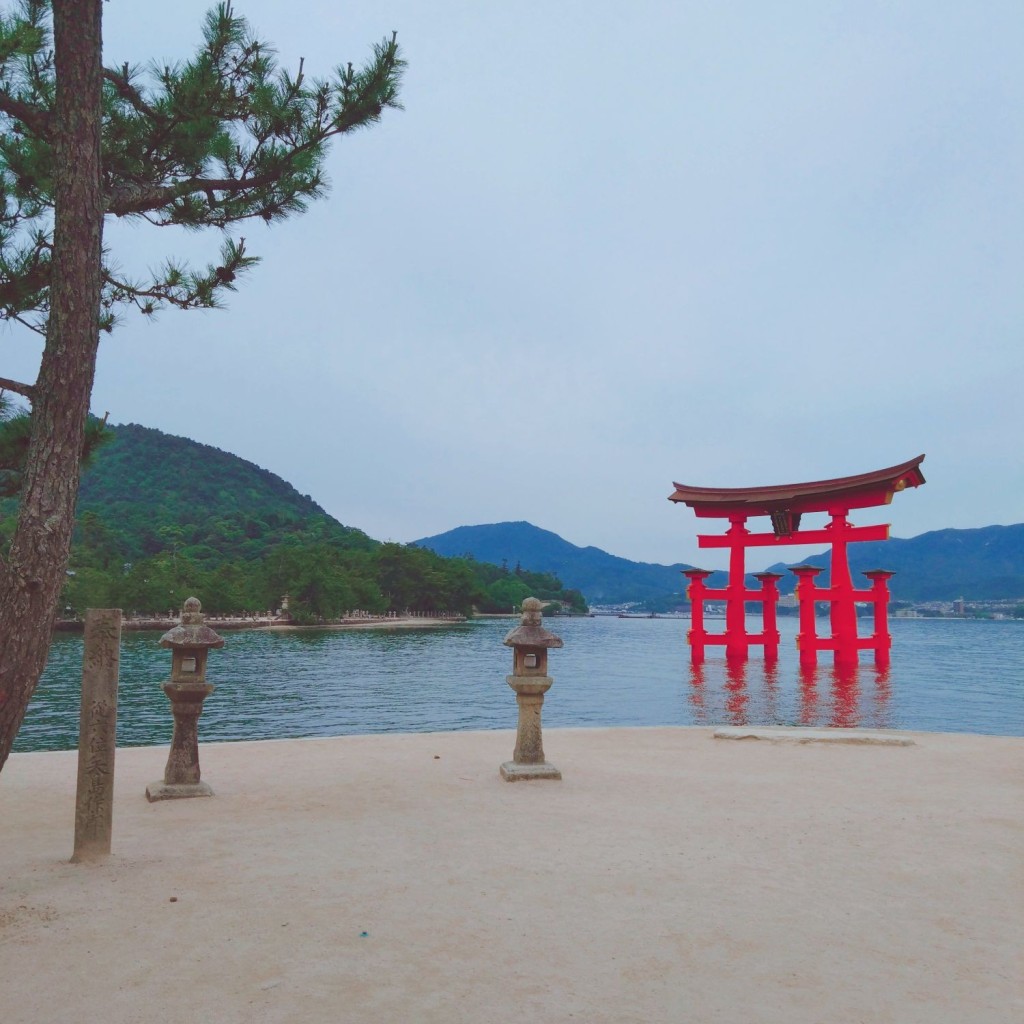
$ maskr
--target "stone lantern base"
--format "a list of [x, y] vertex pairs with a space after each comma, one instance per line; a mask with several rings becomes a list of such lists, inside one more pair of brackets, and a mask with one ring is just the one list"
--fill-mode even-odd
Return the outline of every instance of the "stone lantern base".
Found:
[[213, 685], [203, 682], [177, 682], [173, 678], [162, 686], [171, 703], [174, 720], [173, 736], [163, 779], [147, 786], [146, 797], [151, 803], [160, 800], [213, 796], [213, 789], [201, 779], [197, 728], [204, 701], [215, 689]]
[[148, 801], [153, 802], [161, 800], [197, 797], [209, 797], [215, 795], [212, 788], [207, 782], [170, 784], [161, 780], [149, 784], [146, 788], [145, 794]]
[[546, 761], [542, 743], [541, 712], [545, 693], [554, 682], [549, 676], [521, 676], [511, 675], [506, 677], [507, 684], [515, 690], [518, 707], [518, 722], [516, 743], [512, 761], [503, 763], [500, 767], [500, 775], [507, 781], [517, 781], [533, 779], [547, 779], [558, 780], [562, 778], [560, 770]]
[[545, 762], [534, 764], [527, 764], [510, 761], [502, 764], [499, 769], [502, 778], [511, 782], [532, 779], [547, 779], [560, 780], [562, 776], [561, 771], [552, 764]]

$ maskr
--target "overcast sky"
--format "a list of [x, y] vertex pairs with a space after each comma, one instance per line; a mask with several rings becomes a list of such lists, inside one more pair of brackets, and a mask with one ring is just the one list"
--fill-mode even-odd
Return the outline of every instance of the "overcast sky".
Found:
[[[293, 68], [302, 56], [309, 74], [365, 59], [371, 45], [395, 29], [409, 64], [402, 95], [406, 110], [336, 144], [328, 161], [331, 196], [284, 225], [249, 224], [242, 232], [263, 260], [221, 312], [164, 312], [155, 324], [132, 317], [102, 345], [92, 408], [117, 423], [138, 422], [233, 452], [284, 477], [342, 521], [381, 539], [407, 541], [462, 525], [525, 519], [579, 543], [638, 560], [718, 565], [721, 554], [697, 552], [697, 518], [666, 500], [673, 483], [738, 486], [830, 478], [892, 465], [924, 452], [927, 485], [855, 520], [892, 522], [894, 535], [1023, 521], [1024, 131], [1024, 5], [1019, 0], [622, 2], [239, 0], [235, 5]], [[170, 61], [191, 53], [207, 2], [105, 3], [107, 62]], [[105, 239], [127, 268], [152, 266], [171, 253], [215, 256], [218, 240], [110, 222]], [[34, 338], [8, 328], [0, 338], [3, 376], [34, 378], [39, 348]]]

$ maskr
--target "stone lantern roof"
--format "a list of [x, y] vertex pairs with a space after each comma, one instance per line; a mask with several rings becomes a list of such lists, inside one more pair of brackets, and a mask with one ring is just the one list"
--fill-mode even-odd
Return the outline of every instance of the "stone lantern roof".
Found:
[[523, 611], [521, 624], [507, 634], [503, 642], [507, 646], [514, 647], [525, 646], [545, 648], [563, 648], [563, 640], [542, 627], [542, 604], [537, 598], [529, 597], [522, 602]]
[[158, 643], [164, 648], [222, 648], [226, 642], [213, 629], [205, 625], [205, 617], [201, 612], [201, 603], [196, 597], [190, 597], [184, 602], [180, 625], [174, 627], [163, 635]]

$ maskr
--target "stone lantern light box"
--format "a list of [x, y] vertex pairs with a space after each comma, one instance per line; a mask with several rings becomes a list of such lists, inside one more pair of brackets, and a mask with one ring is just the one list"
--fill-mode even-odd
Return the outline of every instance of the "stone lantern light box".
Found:
[[544, 628], [542, 624], [542, 604], [537, 598], [527, 598], [523, 603], [523, 613], [520, 625], [508, 633], [503, 641], [505, 645], [513, 648], [513, 677], [543, 677], [547, 676], [548, 650], [552, 648], [560, 648], [564, 645], [562, 640]]
[[224, 640], [214, 630], [205, 624], [199, 601], [193, 597], [185, 601], [181, 624], [171, 629], [161, 637], [160, 646], [171, 649], [171, 683], [206, 685], [206, 666], [209, 650], [224, 647]]

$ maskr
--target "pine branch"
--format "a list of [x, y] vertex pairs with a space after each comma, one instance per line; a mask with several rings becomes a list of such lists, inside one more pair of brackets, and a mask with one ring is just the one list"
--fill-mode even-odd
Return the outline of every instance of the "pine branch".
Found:
[[4, 377], [0, 377], [0, 391], [7, 390], [21, 395], [31, 400], [35, 392], [35, 386], [26, 384]]
[[0, 307], [7, 316], [16, 315], [29, 308], [34, 308], [39, 304], [38, 300], [41, 293], [49, 286], [51, 269], [49, 259], [41, 257], [45, 246], [38, 243], [30, 252], [22, 257], [20, 267], [11, 268], [4, 265], [0, 271]]
[[[153, 187], [132, 184], [123, 186], [111, 193], [106, 202], [106, 212], [119, 216], [126, 216], [155, 211], [166, 207], [177, 200], [193, 194], [205, 195], [214, 204], [212, 193], [223, 192], [234, 195], [259, 189], [279, 183], [291, 173], [291, 166], [305, 153], [321, 143], [317, 140], [296, 148], [284, 156], [284, 165], [278, 170], [253, 177], [211, 179], [196, 177], [171, 186]], [[254, 216], [263, 212], [256, 209], [247, 216]]]
[[4, 113], [25, 125], [38, 137], [47, 141], [51, 140], [52, 118], [50, 111], [26, 102], [12, 95], [7, 88], [0, 88], [0, 112]]
[[46, 318], [48, 314], [48, 306], [40, 306], [38, 312], [43, 318], [41, 322], [34, 323], [26, 318], [22, 315], [7, 311], [0, 314], [0, 318], [12, 320], [45, 338], [47, 334], [46, 323]]
[[222, 263], [208, 266], [205, 273], [190, 273], [170, 262], [165, 266], [163, 277], [146, 285], [117, 277], [108, 267], [103, 270], [104, 289], [103, 308], [109, 310], [116, 304], [133, 304], [146, 316], [154, 315], [163, 305], [170, 305], [181, 309], [218, 308], [218, 292], [222, 290], [234, 291], [236, 277], [255, 266], [259, 260], [246, 254], [244, 237], [236, 242], [228, 240], [222, 250]]
[[108, 68], [104, 68], [103, 75], [105, 80], [113, 84], [119, 96], [129, 102], [136, 112], [150, 118], [157, 119], [159, 115], [155, 109], [148, 104], [139, 90], [131, 84], [129, 77], [129, 69], [126, 63], [120, 73]]

